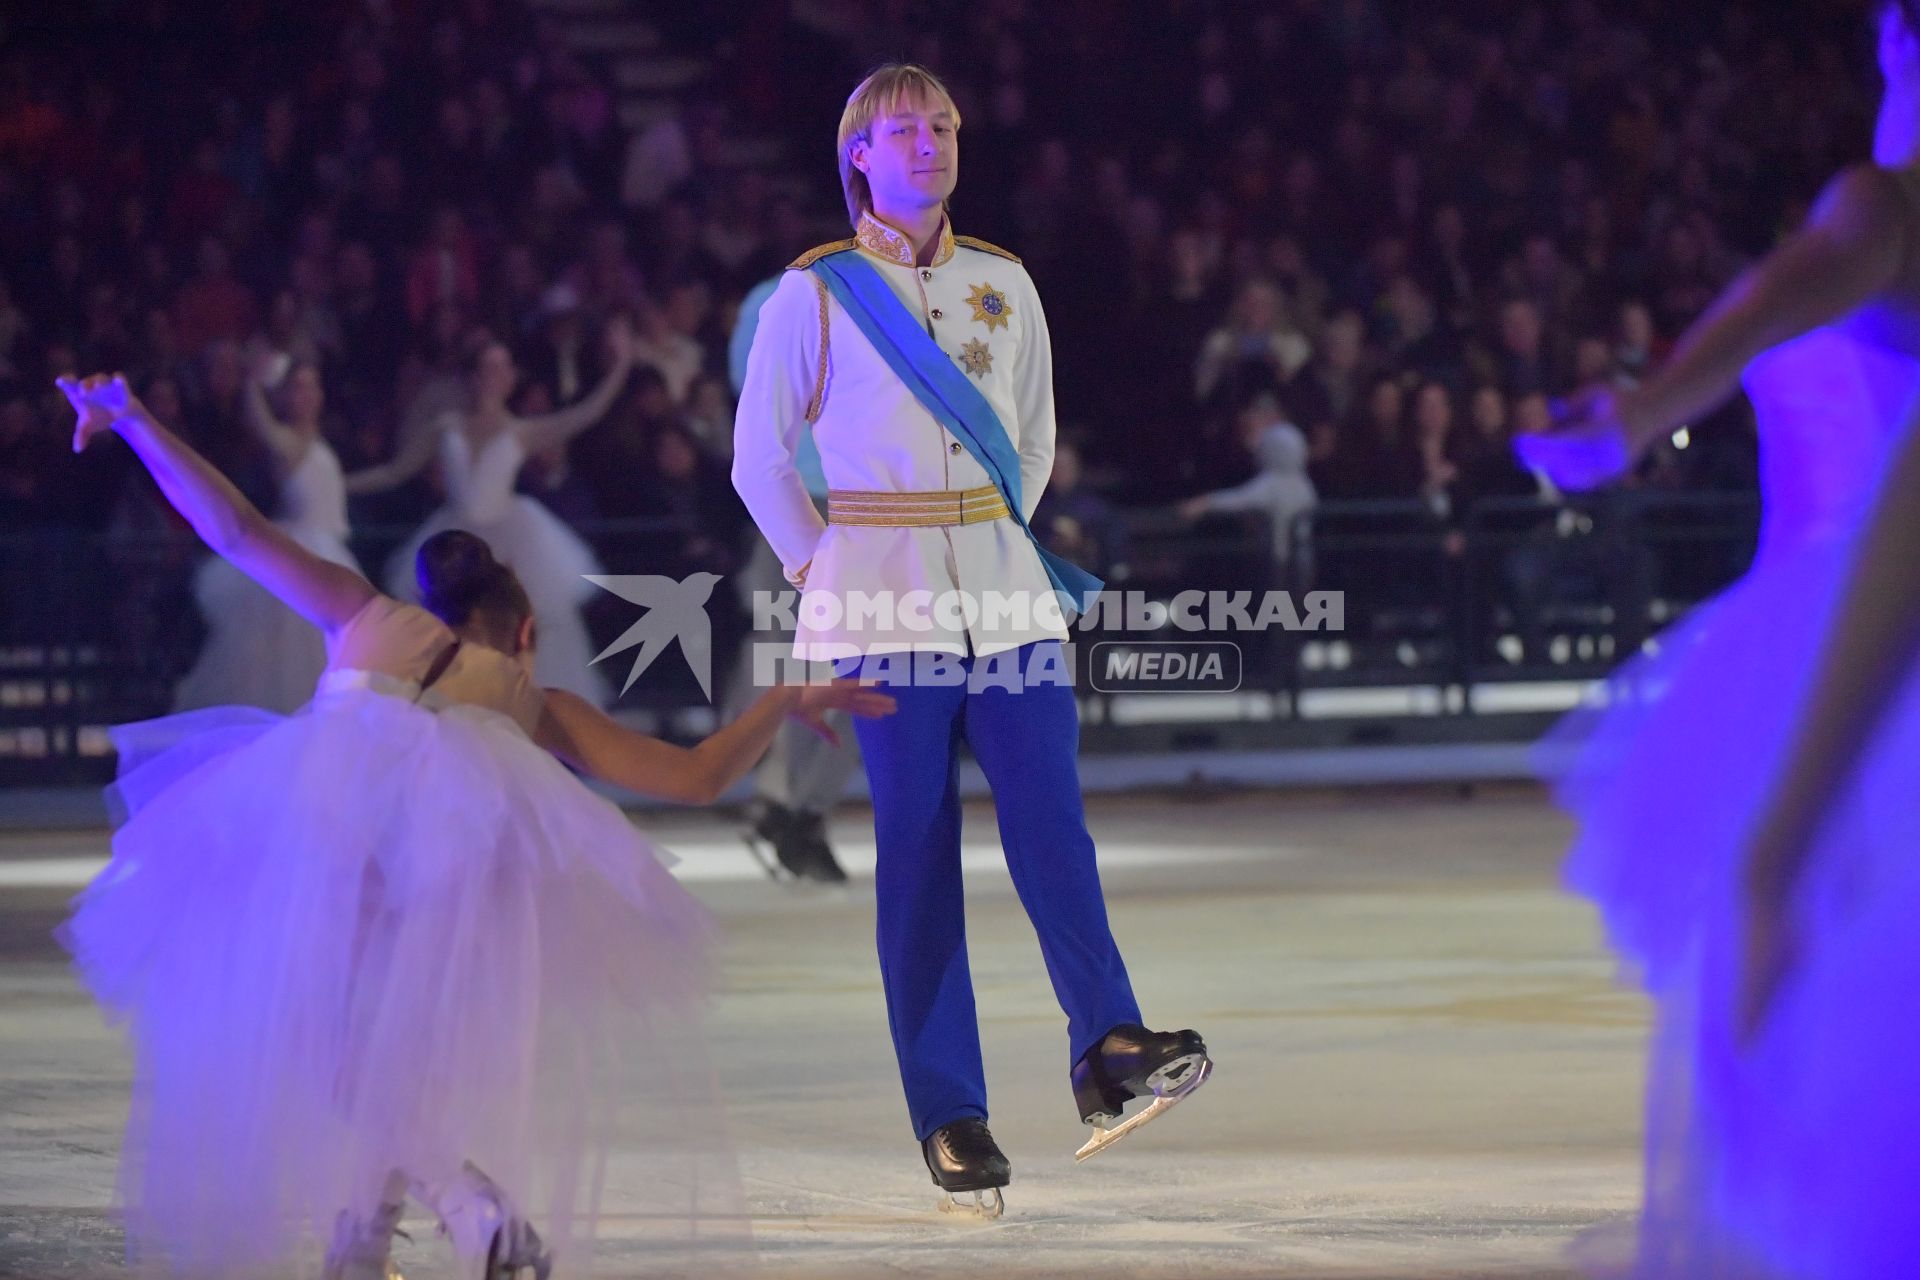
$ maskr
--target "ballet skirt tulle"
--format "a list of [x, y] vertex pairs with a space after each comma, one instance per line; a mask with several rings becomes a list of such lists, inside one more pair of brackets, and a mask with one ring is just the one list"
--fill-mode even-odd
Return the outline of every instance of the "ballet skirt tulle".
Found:
[[63, 936], [87, 985], [133, 1041], [135, 1080], [119, 1189], [133, 1255], [153, 1271], [196, 1276], [311, 1274], [341, 1209], [368, 1212], [390, 1170], [430, 1183], [452, 1179], [470, 1159], [513, 1194], [543, 1233], [581, 1264], [603, 1192], [618, 1187], [623, 1212], [684, 1242], [713, 1214], [743, 1222], [696, 1017], [707, 987], [711, 922], [622, 812], [590, 791], [503, 714], [473, 705], [435, 706], [408, 683], [362, 672], [334, 671], [307, 708], [289, 717], [249, 708], [215, 708], [122, 727], [114, 735], [121, 753], [112, 862], [79, 898]]
[[1644, 1210], [1632, 1232], [1582, 1246], [1590, 1273], [1699, 1280], [1871, 1280], [1911, 1273], [1920, 1224], [1920, 1025], [1911, 1002], [1920, 985], [1920, 802], [1920, 675], [1887, 692], [1887, 716], [1813, 848], [1794, 903], [1799, 963], [1754, 1045], [1737, 1044], [1733, 1010], [1741, 972], [1742, 866], [1750, 837], [1785, 756], [1851, 561], [1851, 530], [1770, 555], [1733, 588], [1695, 612], [1607, 683], [1604, 704], [1573, 712], [1542, 746], [1541, 764], [1579, 829], [1564, 872], [1569, 886], [1593, 902], [1626, 974], [1655, 1001], [1646, 1114], [1646, 1181]]

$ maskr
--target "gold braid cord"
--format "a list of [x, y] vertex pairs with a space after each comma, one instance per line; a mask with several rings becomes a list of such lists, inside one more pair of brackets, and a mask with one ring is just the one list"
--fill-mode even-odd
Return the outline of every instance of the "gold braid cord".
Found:
[[806, 411], [805, 419], [809, 424], [817, 422], [824, 407], [828, 375], [830, 319], [828, 290], [823, 280], [816, 274], [812, 278], [817, 293], [819, 321], [819, 354], [814, 393]]

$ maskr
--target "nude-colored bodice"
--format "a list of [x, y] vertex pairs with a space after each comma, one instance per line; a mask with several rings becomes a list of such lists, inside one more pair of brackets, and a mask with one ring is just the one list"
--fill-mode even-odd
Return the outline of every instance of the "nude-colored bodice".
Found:
[[[385, 596], [376, 596], [342, 627], [328, 637], [327, 675], [321, 678], [323, 691], [336, 672], [361, 672], [418, 685], [455, 638], [451, 630], [429, 611]], [[462, 643], [451, 664], [431, 686], [432, 701], [480, 706], [505, 714], [531, 735], [538, 725], [545, 697], [518, 660], [475, 642]]]

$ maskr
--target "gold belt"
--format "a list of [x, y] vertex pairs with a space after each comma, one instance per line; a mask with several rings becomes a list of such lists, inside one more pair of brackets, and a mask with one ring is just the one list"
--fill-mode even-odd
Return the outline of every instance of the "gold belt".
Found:
[[1011, 513], [999, 490], [992, 484], [966, 490], [902, 492], [830, 490], [828, 496], [828, 520], [830, 524], [896, 527], [963, 525], [1007, 518]]

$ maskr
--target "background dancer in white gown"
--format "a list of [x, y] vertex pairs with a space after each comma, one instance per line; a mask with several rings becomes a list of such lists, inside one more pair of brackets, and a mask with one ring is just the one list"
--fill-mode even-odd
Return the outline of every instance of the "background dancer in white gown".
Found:
[[[1920, 826], [1911, 774], [1920, 753], [1920, 701], [1913, 678], [1891, 684], [1886, 664], [1845, 678], [1877, 682], [1884, 718], [1847, 773], [1787, 766], [1873, 495], [1920, 389], [1920, 0], [1887, 0], [1880, 10], [1879, 57], [1886, 79], [1872, 162], [1836, 176], [1802, 230], [1739, 280], [1684, 338], [1665, 367], [1636, 390], [1586, 396], [1558, 434], [1521, 441], [1523, 456], [1565, 487], [1590, 487], [1624, 472], [1643, 449], [1728, 397], [1743, 376], [1759, 418], [1764, 510], [1759, 554], [1747, 577], [1689, 618], [1617, 678], [1606, 710], [1574, 715], [1560, 733], [1579, 747], [1558, 791], [1581, 826], [1567, 869], [1571, 884], [1598, 904], [1615, 948], [1658, 1003], [1647, 1103], [1647, 1186], [1633, 1264], [1641, 1276], [1874, 1278], [1906, 1273], [1920, 1224], [1920, 1035], [1909, 996], [1920, 979]], [[1793, 953], [1800, 958], [1763, 1023], [1756, 1016]]]
[[463, 528], [478, 535], [514, 570], [532, 599], [541, 637], [536, 674], [540, 684], [567, 689], [596, 705], [606, 705], [611, 686], [592, 665], [594, 653], [580, 608], [597, 590], [585, 577], [604, 572], [590, 547], [538, 500], [514, 490], [525, 460], [588, 429], [607, 413], [624, 387], [633, 362], [632, 333], [623, 319], [608, 326], [609, 368], [597, 387], [580, 402], [544, 416], [520, 417], [508, 407], [520, 376], [508, 347], [490, 340], [477, 350], [470, 379], [471, 404], [466, 411], [441, 415], [405, 441], [392, 462], [356, 473], [347, 480], [348, 493], [373, 493], [405, 482], [439, 456], [447, 500], [389, 560], [384, 571], [387, 590], [399, 599], [416, 600], [415, 557], [428, 538], [447, 528]]
[[[287, 714], [307, 702], [326, 663], [325, 639], [318, 629], [224, 559], [213, 555], [195, 573], [194, 593], [209, 631], [194, 665], [176, 688], [175, 706], [178, 711], [224, 705], [250, 705]], [[244, 393], [244, 418], [249, 429], [265, 444], [272, 459], [279, 488], [278, 526], [312, 554], [356, 572], [359, 568], [346, 542], [349, 527], [341, 465], [321, 431], [326, 396], [317, 366], [296, 362], [278, 382], [284, 421], [269, 400], [268, 369], [264, 361], [256, 365]]]
[[889, 714], [891, 697], [849, 684], [768, 690], [740, 719], [688, 750], [624, 730], [577, 696], [533, 685], [535, 624], [525, 590], [473, 534], [447, 530], [422, 548], [423, 592], [435, 613], [381, 595], [358, 574], [305, 550], [144, 409], [119, 378], [61, 382], [77, 412], [76, 450], [111, 430], [129, 442], [169, 500], [213, 548], [326, 633], [330, 665], [310, 706], [294, 717], [228, 707], [122, 727], [113, 860], [81, 897], [62, 935], [88, 985], [133, 1036], [136, 1081], [120, 1175], [131, 1249], [149, 1269], [196, 1277], [257, 1276], [330, 1234], [326, 1271], [331, 1280], [381, 1280], [409, 1188], [438, 1213], [469, 1275], [546, 1277], [556, 1248], [590, 1233], [609, 1144], [648, 1165], [638, 1220], [714, 1231], [708, 1215], [738, 1210], [719, 1122], [697, 1034], [672, 1016], [692, 1012], [706, 986], [707, 917], [625, 816], [560, 765], [674, 800], [709, 802], [749, 770], [789, 714], [820, 727], [824, 711]]

